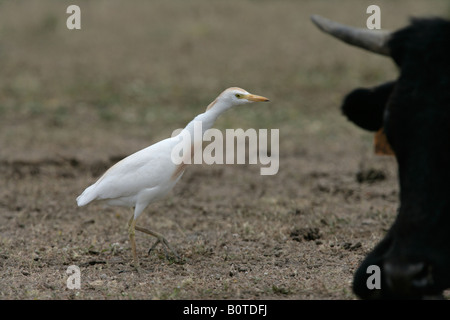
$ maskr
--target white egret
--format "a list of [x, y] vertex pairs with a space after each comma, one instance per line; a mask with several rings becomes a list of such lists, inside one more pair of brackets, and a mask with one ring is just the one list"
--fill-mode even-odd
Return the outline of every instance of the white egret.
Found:
[[[176, 136], [165, 139], [139, 151], [125, 158], [114, 165], [109, 169], [92, 185], [85, 189], [83, 193], [76, 199], [78, 206], [83, 206], [95, 200], [104, 201], [107, 205], [130, 207], [134, 208], [134, 212], [128, 224], [128, 230], [135, 267], [138, 268], [138, 262], [135, 239], [135, 229], [158, 238], [150, 251], [159, 243], [170, 249], [175, 256], [179, 258], [176, 252], [162, 235], [156, 232], [136, 226], [136, 221], [146, 207], [151, 203], [164, 197], [172, 189], [182, 176], [186, 168], [186, 162], [179, 164], [175, 164], [172, 158], [172, 150], [180, 141], [181, 135], [186, 134], [194, 135], [194, 121], [201, 121], [203, 133], [212, 127], [218, 116], [231, 107], [258, 101], [269, 101], [267, 98], [251, 94], [245, 90], [235, 87], [225, 89], [208, 107], [205, 112], [197, 116]], [[191, 145], [191, 153], [193, 150], [193, 145]]]

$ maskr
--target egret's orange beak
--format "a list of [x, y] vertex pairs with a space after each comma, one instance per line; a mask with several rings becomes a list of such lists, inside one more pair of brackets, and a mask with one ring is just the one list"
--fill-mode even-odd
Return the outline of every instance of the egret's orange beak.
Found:
[[244, 98], [250, 101], [257, 102], [265, 102], [269, 101], [269, 99], [265, 97], [251, 94], [247, 94], [249, 95], [245, 95]]

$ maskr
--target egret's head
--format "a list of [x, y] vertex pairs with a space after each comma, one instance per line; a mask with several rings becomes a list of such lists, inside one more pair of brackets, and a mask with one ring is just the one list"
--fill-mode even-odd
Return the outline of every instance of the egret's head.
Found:
[[238, 105], [249, 104], [247, 103], [268, 101], [270, 100], [264, 97], [252, 94], [243, 89], [236, 87], [231, 87], [222, 92], [208, 107], [206, 110], [210, 109], [219, 101], [226, 105], [230, 107]]

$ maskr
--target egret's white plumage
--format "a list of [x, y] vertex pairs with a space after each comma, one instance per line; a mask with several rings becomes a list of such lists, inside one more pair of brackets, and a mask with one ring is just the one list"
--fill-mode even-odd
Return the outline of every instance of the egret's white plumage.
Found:
[[183, 174], [186, 166], [185, 164], [175, 164], [171, 157], [173, 148], [179, 143], [184, 132], [194, 136], [194, 121], [201, 121], [203, 133], [213, 125], [218, 116], [228, 109], [234, 106], [259, 101], [268, 101], [267, 98], [251, 94], [240, 88], [233, 87], [225, 90], [207, 107], [206, 111], [196, 117], [176, 136], [165, 139], [135, 153], [121, 160], [109, 169], [92, 185], [85, 189], [83, 193], [76, 199], [78, 206], [83, 206], [95, 200], [101, 200], [112, 206], [134, 207], [134, 213], [129, 222], [129, 232], [134, 261], [137, 267], [137, 259], [134, 235], [134, 230], [142, 231], [158, 238], [155, 245], [161, 242], [177, 255], [162, 235], [135, 225], [138, 217], [149, 204], [165, 196], [175, 185]]

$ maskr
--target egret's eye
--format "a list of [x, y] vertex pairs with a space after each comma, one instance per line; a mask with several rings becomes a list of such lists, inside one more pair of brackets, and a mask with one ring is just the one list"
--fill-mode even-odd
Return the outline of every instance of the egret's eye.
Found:
[[239, 99], [243, 98], [242, 97], [242, 95], [240, 94], [235, 94], [235, 96]]

